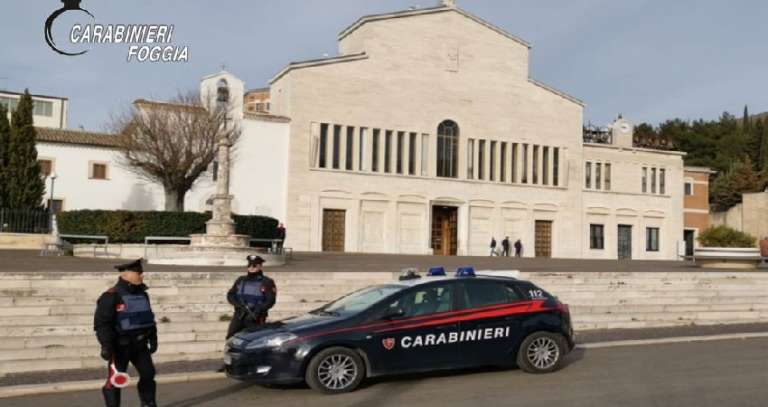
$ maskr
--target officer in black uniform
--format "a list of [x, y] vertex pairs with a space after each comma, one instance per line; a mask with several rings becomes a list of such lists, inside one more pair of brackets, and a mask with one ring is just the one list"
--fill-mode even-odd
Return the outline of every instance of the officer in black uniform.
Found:
[[238, 278], [227, 294], [227, 301], [236, 308], [234, 316], [230, 323], [227, 335], [227, 340], [240, 331], [256, 327], [265, 323], [268, 315], [268, 310], [272, 308], [276, 301], [276, 285], [272, 279], [264, 275], [262, 267], [264, 259], [259, 256], [252, 255], [247, 257], [248, 265], [247, 274]]
[[158, 348], [157, 332], [155, 318], [151, 308], [147, 287], [143, 283], [143, 275], [142, 258], [130, 263], [114, 266], [120, 273], [120, 277], [116, 285], [102, 294], [98, 300], [94, 320], [94, 329], [101, 348], [101, 356], [108, 364], [108, 378], [102, 390], [107, 407], [120, 407], [120, 389], [113, 386], [110, 382], [112, 372], [109, 365], [114, 363], [118, 371], [125, 372], [130, 361], [139, 373], [138, 391], [142, 407], [156, 407], [156, 395], [155, 368], [151, 356]]

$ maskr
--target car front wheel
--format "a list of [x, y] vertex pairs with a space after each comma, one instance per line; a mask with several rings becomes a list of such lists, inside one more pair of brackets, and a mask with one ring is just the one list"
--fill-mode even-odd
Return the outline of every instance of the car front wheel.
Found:
[[518, 351], [517, 360], [518, 367], [524, 371], [530, 373], [547, 373], [555, 371], [561, 366], [563, 358], [566, 353], [565, 341], [562, 335], [546, 332], [537, 332], [528, 336], [522, 343]]
[[341, 347], [333, 347], [320, 352], [312, 358], [307, 368], [305, 376], [306, 382], [313, 389], [328, 394], [335, 394], [349, 392], [357, 388], [364, 378], [365, 370], [362, 360], [356, 352], [350, 349]]

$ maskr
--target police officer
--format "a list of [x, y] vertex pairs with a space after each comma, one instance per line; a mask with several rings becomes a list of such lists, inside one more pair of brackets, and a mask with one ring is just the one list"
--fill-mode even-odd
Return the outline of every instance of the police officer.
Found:
[[114, 266], [121, 273], [116, 285], [103, 293], [98, 300], [94, 320], [94, 329], [101, 348], [101, 356], [108, 364], [108, 378], [102, 390], [105, 402], [107, 407], [120, 407], [120, 389], [113, 386], [109, 381], [114, 371], [109, 367], [113, 362], [118, 371], [125, 372], [130, 361], [139, 373], [138, 391], [142, 407], [156, 407], [156, 394], [155, 369], [151, 355], [157, 351], [158, 345], [157, 332], [154, 314], [151, 308], [147, 287], [143, 283], [143, 275], [142, 258], [130, 263]]
[[235, 307], [234, 316], [230, 323], [227, 335], [228, 339], [242, 330], [256, 327], [265, 323], [269, 310], [273, 307], [276, 301], [276, 285], [272, 279], [264, 275], [262, 267], [265, 259], [255, 255], [249, 255], [247, 259], [248, 265], [247, 274], [238, 278], [229, 291], [227, 295], [228, 302]]

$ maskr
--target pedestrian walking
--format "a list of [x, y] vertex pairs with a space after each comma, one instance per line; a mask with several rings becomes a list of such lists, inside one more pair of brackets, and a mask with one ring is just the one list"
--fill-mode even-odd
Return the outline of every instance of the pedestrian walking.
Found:
[[504, 240], [502, 242], [502, 247], [503, 249], [502, 256], [507, 257], [509, 256], [510, 252], [510, 243], [509, 236], [506, 236]]
[[493, 236], [490, 243], [490, 256], [494, 256], [496, 253], [495, 249], [496, 251], [497, 242]]
[[279, 223], [275, 233], [276, 237], [274, 237], [280, 241], [276, 243], [277, 253], [275, 254], [281, 254], [283, 250], [283, 247], [286, 236], [286, 229], [283, 223]]
[[522, 253], [523, 247], [522, 243], [520, 239], [519, 239], [514, 243], [515, 253], [515, 257], [520, 258]]
[[130, 263], [114, 266], [121, 273], [118, 282], [99, 297], [94, 317], [94, 330], [101, 348], [101, 357], [108, 363], [108, 379], [102, 390], [103, 396], [107, 407], [120, 407], [121, 390], [112, 383], [113, 376], [118, 372], [126, 372], [129, 362], [135, 367], [139, 374], [138, 391], [142, 407], [156, 407], [156, 392], [155, 369], [151, 355], [158, 350], [158, 342], [155, 318], [151, 308], [150, 299], [143, 281], [144, 276], [143, 272], [142, 259]]

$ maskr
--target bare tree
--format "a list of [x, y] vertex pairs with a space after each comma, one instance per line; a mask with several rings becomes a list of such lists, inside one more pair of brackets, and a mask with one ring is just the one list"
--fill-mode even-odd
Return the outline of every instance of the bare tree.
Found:
[[202, 100], [199, 95], [193, 93], [181, 94], [169, 102], [158, 102], [138, 100], [120, 116], [113, 119], [111, 125], [114, 131], [121, 136], [122, 156], [122, 166], [146, 180], [161, 184], [165, 192], [165, 211], [183, 211], [185, 195], [204, 171], [209, 167], [216, 157], [219, 141], [224, 137], [229, 139], [230, 145], [234, 145], [241, 134], [239, 129], [232, 119], [231, 104]]

